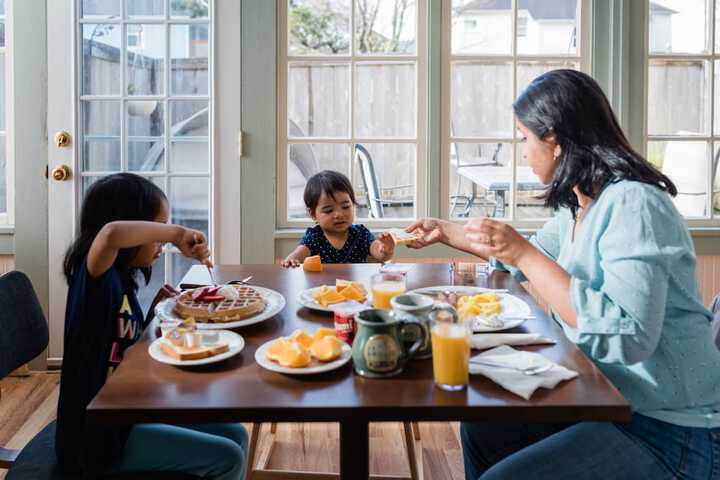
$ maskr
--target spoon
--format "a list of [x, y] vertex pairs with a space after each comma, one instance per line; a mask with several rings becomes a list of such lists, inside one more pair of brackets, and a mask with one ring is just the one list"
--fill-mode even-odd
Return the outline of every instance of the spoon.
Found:
[[522, 368], [500, 363], [491, 362], [483, 360], [470, 360], [470, 364], [471, 363], [488, 366], [504, 368], [519, 371], [526, 375], [530, 376], [535, 375], [551, 370], [554, 366], [554, 364], [550, 363], [543, 365]]

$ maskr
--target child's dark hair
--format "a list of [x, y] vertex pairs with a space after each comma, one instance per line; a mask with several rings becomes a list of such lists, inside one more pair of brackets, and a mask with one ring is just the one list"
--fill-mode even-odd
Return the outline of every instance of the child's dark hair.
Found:
[[313, 175], [307, 182], [304, 192], [304, 201], [306, 206], [310, 213], [314, 215], [315, 210], [323, 193], [333, 198], [336, 193], [344, 192], [348, 194], [353, 204], [356, 204], [354, 191], [350, 181], [344, 174], [334, 171], [326, 170]]
[[[105, 225], [114, 221], [154, 221], [164, 203], [168, 201], [162, 190], [146, 178], [130, 173], [118, 173], [101, 178], [91, 185], [86, 194], [81, 208], [79, 233], [77, 238], [65, 254], [63, 272], [69, 283], [73, 273], [87, 255], [96, 236]], [[139, 247], [120, 250], [113, 266], [118, 270], [127, 288], [138, 288], [135, 279], [138, 269], [143, 275], [146, 283], [150, 281], [151, 268], [131, 268], [131, 263], [138, 253]]]

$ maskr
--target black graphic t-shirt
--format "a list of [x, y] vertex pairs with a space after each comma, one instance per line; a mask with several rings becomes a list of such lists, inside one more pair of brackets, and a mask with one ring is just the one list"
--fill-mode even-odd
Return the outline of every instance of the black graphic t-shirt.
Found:
[[129, 428], [100, 426], [85, 423], [85, 409], [122, 360], [125, 350], [139, 339], [144, 328], [142, 311], [133, 288], [125, 285], [118, 271], [113, 267], [97, 279], [91, 279], [87, 269], [87, 258], [74, 271], [69, 287], [66, 308], [63, 362], [57, 420], [56, 449], [59, 462], [65, 470], [81, 473], [87, 478], [93, 478], [115, 458], [119, 456], [125, 444]]
[[367, 263], [370, 252], [370, 247], [375, 237], [364, 225], [354, 224], [349, 227], [348, 237], [343, 247], [339, 250], [334, 247], [327, 239], [321, 227], [318, 225], [307, 229], [303, 238], [301, 239], [300, 244], [305, 246], [311, 251], [310, 255], [320, 255], [322, 263], [329, 264], [358, 263]]

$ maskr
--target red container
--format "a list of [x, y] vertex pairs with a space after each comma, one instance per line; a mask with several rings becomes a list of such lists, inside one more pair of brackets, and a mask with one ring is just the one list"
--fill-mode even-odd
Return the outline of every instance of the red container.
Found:
[[369, 307], [354, 301], [350, 301], [337, 304], [333, 307], [334, 315], [334, 322], [336, 333], [336, 337], [351, 346], [358, 328], [355, 319], [355, 315], [359, 312], [368, 309]]

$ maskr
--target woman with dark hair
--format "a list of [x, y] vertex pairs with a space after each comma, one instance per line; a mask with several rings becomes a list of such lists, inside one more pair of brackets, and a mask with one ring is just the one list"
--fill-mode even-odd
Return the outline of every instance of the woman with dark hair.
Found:
[[575, 424], [462, 424], [461, 433], [467, 479], [687, 478], [698, 479], [720, 478], [720, 354], [711, 342], [710, 313], [701, 303], [693, 244], [684, 220], [671, 202], [677, 188], [630, 146], [597, 82], [578, 71], [558, 70], [542, 75], [530, 84], [513, 105], [518, 129], [522, 134], [523, 156], [546, 187], [544, 203], [556, 210], [556, 215], [528, 241], [508, 224], [488, 219], [473, 219], [464, 226], [436, 219], [420, 219], [407, 230], [421, 237], [414, 246], [418, 249], [438, 241], [489, 260], [521, 280], [528, 280], [553, 309], [553, 316], [568, 337], [596, 364], [633, 405], [632, 422], [625, 424], [582, 422]]

